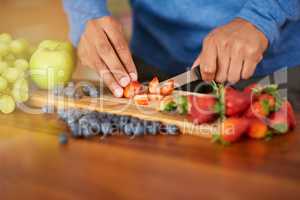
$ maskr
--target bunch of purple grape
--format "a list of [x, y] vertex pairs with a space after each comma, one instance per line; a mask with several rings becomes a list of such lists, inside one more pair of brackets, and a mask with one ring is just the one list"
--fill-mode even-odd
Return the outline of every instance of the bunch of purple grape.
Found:
[[83, 82], [76, 84], [73, 82], [69, 82], [67, 86], [66, 87], [60, 86], [55, 87], [52, 92], [54, 96], [63, 96], [74, 99], [79, 99], [83, 97], [84, 96], [93, 97], [91, 98], [96, 98], [100, 96], [100, 92], [99, 91], [95, 86], [94, 84], [87, 82]]
[[78, 138], [88, 138], [94, 136], [107, 136], [120, 134], [128, 136], [159, 135], [157, 134], [172, 135], [179, 135], [179, 128], [175, 125], [165, 125], [159, 122], [155, 121], [147, 121], [125, 115], [118, 115], [87, 110], [79, 109], [69, 109], [67, 110], [59, 109], [57, 113], [62, 121], [66, 122], [71, 132], [73, 137]]

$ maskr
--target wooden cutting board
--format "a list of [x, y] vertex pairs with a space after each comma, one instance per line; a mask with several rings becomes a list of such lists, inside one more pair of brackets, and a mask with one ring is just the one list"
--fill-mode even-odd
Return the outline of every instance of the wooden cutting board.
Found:
[[[81, 108], [121, 115], [127, 115], [135, 117], [146, 120], [159, 121], [165, 124], [174, 124], [178, 126], [181, 132], [181, 133], [191, 135], [198, 136], [206, 138], [211, 138], [212, 134], [217, 132], [218, 128], [218, 123], [210, 124], [195, 125], [187, 120], [187, 116], [181, 115], [174, 113], [166, 113], [160, 112], [155, 109], [155, 105], [145, 106], [139, 106], [135, 105], [133, 101], [129, 99], [121, 98], [116, 98], [112, 96], [109, 92], [104, 92], [100, 98], [93, 98], [85, 97], [81, 99], [77, 100], [62, 97], [58, 97], [54, 96], [46, 91], [36, 91], [31, 94], [31, 98], [28, 102], [29, 105], [35, 107], [40, 108], [45, 105], [53, 105], [57, 108]], [[175, 95], [178, 94], [188, 94], [183, 91], [175, 91]]]

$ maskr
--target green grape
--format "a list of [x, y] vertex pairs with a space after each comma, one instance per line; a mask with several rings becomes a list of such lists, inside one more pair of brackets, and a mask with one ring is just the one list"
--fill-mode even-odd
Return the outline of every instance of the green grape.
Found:
[[7, 68], [5, 72], [2, 75], [2, 77], [6, 79], [9, 83], [14, 83], [18, 78], [20, 74], [20, 71], [18, 69], [9, 67], [10, 68]]
[[0, 92], [4, 91], [6, 89], [8, 85], [8, 84], [7, 80], [2, 77], [0, 77]]
[[7, 71], [5, 70], [9, 67], [7, 63], [8, 62], [3, 61], [0, 61], [0, 75], [5, 71]]
[[16, 39], [18, 40], [13, 40], [10, 44], [10, 48], [11, 52], [13, 52], [15, 54], [19, 55], [27, 52], [28, 48], [29, 48], [29, 44], [26, 40], [22, 39]]
[[12, 67], [14, 63], [14, 62], [16, 59], [16, 57], [12, 54], [8, 54], [8, 55], [4, 57], [4, 60], [8, 63], [9, 67]]
[[10, 34], [6, 33], [2, 33], [1, 35], [0, 33], [0, 42], [10, 43], [12, 40], [12, 36]]
[[0, 111], [6, 114], [12, 113], [15, 109], [16, 106], [14, 100], [11, 96], [7, 95], [2, 95], [0, 98]]
[[5, 42], [0, 42], [0, 57], [4, 57], [8, 55], [9, 53], [9, 48], [8, 44], [4, 43]]
[[28, 100], [29, 96], [29, 87], [28, 83], [26, 79], [18, 79], [13, 86], [12, 91], [12, 95], [15, 101], [21, 103], [19, 102], [24, 102]]
[[27, 60], [23, 59], [17, 59], [16, 61], [15, 59], [14, 66], [14, 67], [20, 70], [21, 71], [25, 71], [29, 68], [29, 64]]

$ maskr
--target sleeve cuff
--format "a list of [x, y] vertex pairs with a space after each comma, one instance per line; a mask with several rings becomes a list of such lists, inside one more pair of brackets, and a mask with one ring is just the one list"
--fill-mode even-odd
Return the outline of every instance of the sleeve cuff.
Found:
[[[276, 40], [280, 37], [280, 33], [277, 15], [275, 18], [274, 14], [270, 14], [270, 10], [273, 10], [272, 6], [264, 5], [257, 5], [257, 3], [253, 3], [252, 1], [248, 1], [251, 3], [246, 3], [246, 5], [245, 6], [237, 16], [239, 18], [241, 18], [248, 21], [258, 28], [261, 32], [263, 32], [268, 39], [269, 41], [270, 46], [272, 46]], [[268, 2], [265, 2], [261, 4], [264, 4]], [[262, 2], [264, 1], [259, 1]]]
[[80, 38], [84, 31], [86, 26], [87, 21], [92, 20], [90, 19], [95, 19], [110, 15], [110, 13], [107, 8], [106, 4], [106, 0], [94, 0], [90, 1], [80, 0], [76, 1], [72, 0], [65, 0], [63, 1], [64, 5], [64, 9], [67, 14], [68, 14], [68, 18], [70, 30], [70, 37], [72, 42], [74, 46], [77, 46], [80, 40]]

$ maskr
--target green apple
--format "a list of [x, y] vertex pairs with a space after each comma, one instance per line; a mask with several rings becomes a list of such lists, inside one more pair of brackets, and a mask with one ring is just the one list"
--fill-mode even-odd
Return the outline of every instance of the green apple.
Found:
[[75, 64], [74, 53], [73, 48], [71, 44], [67, 42], [63, 42], [46, 40], [40, 44], [38, 48], [32, 56], [30, 60], [30, 70], [31, 78], [36, 85], [41, 89], [52, 89], [56, 86], [60, 85], [64, 85], [70, 81], [74, 68]]

